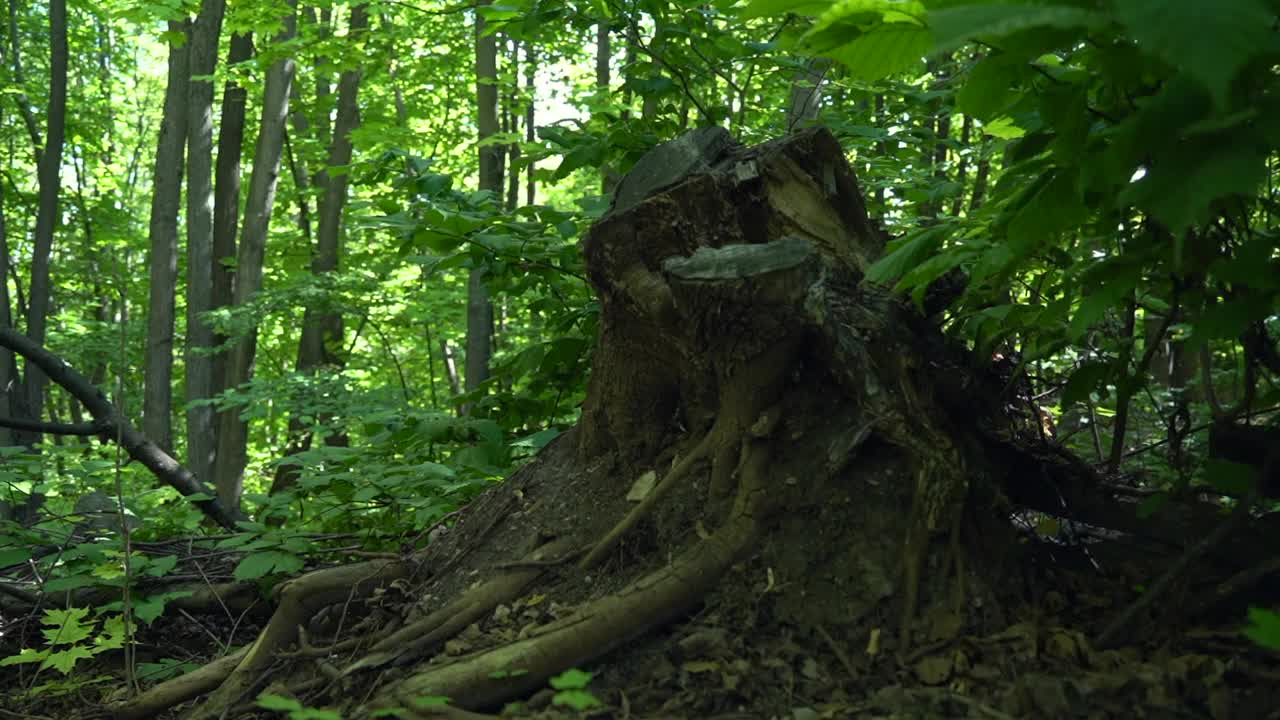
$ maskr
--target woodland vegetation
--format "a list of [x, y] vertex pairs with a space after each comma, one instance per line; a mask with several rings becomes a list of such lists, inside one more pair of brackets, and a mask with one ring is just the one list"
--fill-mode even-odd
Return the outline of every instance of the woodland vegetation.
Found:
[[1275, 0], [593, 0], [317, 0], [7, 0], [0, 52], [0, 656], [0, 718], [754, 717], [1273, 717], [1280, 697], [1280, 122], [1280, 3]]

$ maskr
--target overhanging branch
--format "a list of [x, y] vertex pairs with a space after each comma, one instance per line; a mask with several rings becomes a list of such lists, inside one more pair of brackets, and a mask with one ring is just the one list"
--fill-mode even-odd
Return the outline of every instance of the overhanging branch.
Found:
[[200, 494], [206, 498], [193, 501], [206, 515], [225, 528], [235, 530], [237, 521], [244, 518], [236, 511], [226, 508], [217, 500], [213, 492], [192, 473], [129, 423], [106, 398], [99, 389], [62, 359], [11, 328], [0, 326], [0, 345], [26, 358], [40, 368], [48, 378], [65, 389], [84, 405], [94, 419], [94, 434], [116, 440], [131, 458], [143, 464], [159, 478], [185, 496]]

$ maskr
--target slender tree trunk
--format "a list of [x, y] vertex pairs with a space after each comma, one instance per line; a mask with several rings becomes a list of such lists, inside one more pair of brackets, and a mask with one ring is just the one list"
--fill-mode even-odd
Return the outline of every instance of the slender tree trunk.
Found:
[[[609, 96], [611, 89], [611, 66], [612, 54], [610, 21], [603, 19], [597, 23], [595, 67], [595, 76], [596, 96], [601, 102]], [[601, 170], [601, 184], [602, 194], [611, 195], [621, 177], [616, 168], [610, 165], [605, 165]]]
[[820, 113], [825, 77], [831, 64], [829, 60], [821, 58], [811, 58], [805, 63], [805, 67], [796, 73], [791, 86], [789, 103], [787, 109], [787, 131], [791, 132], [815, 121]]
[[[465, 371], [465, 386], [467, 391], [476, 390], [489, 376], [489, 367], [492, 349], [492, 305], [484, 282], [482, 269], [472, 269], [469, 274]], [[498, 131], [498, 98], [495, 37], [486, 31], [484, 18], [477, 13], [475, 26], [476, 58], [476, 86], [478, 114], [478, 140], [482, 142]], [[479, 147], [479, 188], [493, 193], [495, 197], [501, 197], [502, 185], [501, 148], [490, 145]], [[481, 6], [490, 4], [488, 0], [481, 0]]]
[[[536, 89], [535, 85], [536, 71], [536, 58], [534, 46], [531, 41], [526, 44], [525, 57], [525, 92], [527, 105], [525, 111], [525, 140], [531, 144], [536, 140], [535, 129], [535, 113]], [[536, 189], [534, 172], [535, 168], [533, 163], [529, 163], [526, 169], [526, 204], [531, 205], [535, 204], [536, 194]]]
[[209, 79], [215, 68], [225, 0], [202, 0], [200, 10], [192, 27], [189, 64], [192, 79], [188, 87], [187, 176], [187, 325], [186, 376], [188, 467], [197, 478], [207, 483], [213, 478], [217, 447], [217, 428], [213, 407], [195, 402], [212, 398], [220, 386], [214, 375], [214, 362], [208, 351], [217, 342], [214, 333], [201, 316], [215, 307], [213, 284], [215, 257], [213, 253], [214, 203], [213, 170], [213, 84]]
[[[520, 120], [520, 115], [517, 110], [519, 99], [519, 68], [520, 43], [512, 39], [510, 48], [511, 84], [506, 94], [505, 111], [507, 130], [513, 136], [518, 136]], [[507, 161], [505, 208], [510, 212], [519, 205], [520, 174], [516, 167], [521, 155], [521, 148], [519, 142], [513, 142], [506, 145]]]
[[[213, 306], [217, 308], [229, 305], [232, 301], [234, 274], [227, 261], [235, 259], [240, 206], [241, 171], [247, 102], [247, 91], [236, 83], [228, 81], [224, 85], [221, 105], [215, 176], [213, 243], [214, 266], [213, 271]], [[253, 35], [236, 33], [231, 36], [227, 62], [229, 67], [251, 60], [254, 52]], [[220, 353], [214, 357], [214, 373], [215, 389], [221, 392], [225, 374], [225, 353]], [[216, 339], [220, 343], [227, 339], [219, 334]]]
[[[874, 100], [874, 109], [877, 127], [882, 131], [887, 133], [889, 126], [886, 110], [886, 99], [884, 93], [876, 93]], [[875, 214], [883, 216], [885, 209], [885, 191], [882, 184], [878, 184], [873, 193], [873, 197], [875, 201]], [[883, 140], [876, 143], [877, 154], [881, 157], [888, 157], [888, 142]]]
[[[13, 320], [8, 285], [8, 279], [11, 272], [5, 213], [4, 183], [0, 183], [0, 327], [13, 327]], [[18, 417], [15, 408], [16, 388], [20, 387], [20, 381], [13, 352], [7, 348], [0, 348], [0, 412], [4, 412], [10, 417]], [[8, 447], [14, 444], [12, 431], [7, 428], [0, 428], [0, 447]], [[0, 503], [0, 519], [11, 518], [12, 508], [6, 503]], [[0, 126], [5, 122], [1, 111], [0, 112]]]
[[985, 139], [979, 145], [979, 158], [977, 164], [972, 194], [970, 198], [969, 213], [974, 213], [980, 208], [985, 199], [985, 194], [990, 172], [990, 159], [986, 156], [987, 143]]
[[[332, 133], [324, 132], [332, 138], [325, 167], [315, 176], [316, 184], [324, 190], [319, 203], [319, 220], [318, 235], [311, 263], [312, 275], [318, 277], [339, 270], [342, 247], [342, 220], [346, 204], [349, 181], [346, 169], [351, 162], [353, 149], [350, 135], [359, 125], [358, 91], [362, 73], [358, 68], [342, 72], [338, 85], [338, 104]], [[323, 366], [340, 367], [346, 363], [342, 355], [343, 321], [341, 314], [309, 305], [305, 310], [296, 366], [297, 372], [312, 375]], [[285, 457], [308, 450], [315, 441], [297, 416], [290, 418]], [[368, 29], [367, 6], [355, 5], [350, 10], [348, 42], [361, 43]], [[278, 465], [270, 491], [274, 494], [288, 488], [295, 482], [298, 472], [297, 465]], [[332, 436], [328, 439], [331, 444], [346, 445], [345, 437]], [[293, 114], [296, 129], [300, 113], [296, 110]], [[340, 168], [342, 172], [332, 173], [332, 168]]]
[[[266, 244], [282, 157], [285, 127], [288, 117], [290, 92], [296, 69], [294, 59], [286, 56], [273, 63], [266, 76], [261, 121], [246, 203], [244, 222], [238, 250], [236, 276], [233, 298], [235, 307], [244, 306], [261, 288]], [[229, 509], [238, 509], [247, 461], [247, 424], [236, 411], [222, 414], [218, 439], [218, 460], [215, 474], [218, 499]], [[227, 359], [227, 388], [237, 388], [251, 379], [256, 346], [256, 328], [232, 346]], [[295, 1], [289, 3], [289, 15], [284, 18], [284, 28], [273, 41], [278, 44], [290, 41], [296, 33]]]
[[953, 201], [951, 209], [951, 214], [954, 218], [959, 216], [963, 207], [965, 194], [964, 187], [967, 183], [968, 165], [968, 159], [971, 150], [970, 146], [972, 131], [972, 118], [968, 115], [964, 115], [961, 129], [960, 146], [964, 151], [960, 155], [957, 170], [957, 183], [961, 186]]
[[[315, 254], [312, 259], [312, 274], [318, 277], [339, 270], [341, 255], [342, 220], [346, 204], [349, 178], [346, 168], [351, 163], [353, 148], [350, 135], [360, 125], [357, 99], [361, 75], [361, 69], [343, 71], [339, 81], [337, 110], [326, 167], [317, 176], [318, 183], [324, 190], [319, 209], [319, 230]], [[343, 319], [339, 313], [308, 307], [305, 312], [298, 364], [298, 370], [311, 370], [322, 365], [339, 366], [345, 364], [341, 354]], [[368, 28], [367, 8], [364, 4], [351, 7], [349, 42], [360, 42]]]
[[149, 281], [147, 346], [144, 369], [144, 434], [170, 455], [173, 451], [172, 404], [172, 379], [177, 270], [177, 240], [186, 135], [189, 74], [189, 27], [187, 22], [170, 21], [169, 32], [180, 33], [188, 40], [180, 46], [170, 43], [168, 55], [168, 74], [160, 132], [156, 149], [149, 231]]
[[[27, 335], [34, 342], [43, 346], [51, 300], [50, 259], [59, 211], [60, 183], [65, 132], [68, 54], [66, 0], [51, 0], [49, 7], [50, 37], [50, 94], [47, 111], [45, 140], [38, 168], [39, 187], [27, 319]], [[24, 391], [28, 419], [38, 420], [41, 415], [45, 374], [32, 363], [26, 363]], [[41, 436], [37, 433], [25, 433], [27, 443], [37, 442]]]

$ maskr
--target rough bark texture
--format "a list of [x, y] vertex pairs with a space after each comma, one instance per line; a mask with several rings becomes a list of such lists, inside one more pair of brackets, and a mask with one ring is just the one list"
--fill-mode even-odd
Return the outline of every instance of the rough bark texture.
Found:
[[[143, 416], [145, 433], [162, 449], [172, 453], [173, 444], [172, 421], [172, 378], [177, 267], [177, 221], [180, 207], [184, 154], [186, 144], [189, 43], [179, 47], [172, 43], [169, 48], [167, 85], [155, 159], [149, 233], [149, 297]], [[190, 30], [187, 22], [169, 22], [170, 31], [185, 34]]]
[[[261, 289], [265, 251], [281, 162], [285, 125], [288, 116], [290, 92], [297, 64], [291, 57], [276, 60], [268, 72], [264, 89], [263, 105], [238, 254], [233, 304], [242, 307]], [[238, 508], [243, 485], [243, 475], [247, 460], [247, 424], [236, 412], [222, 413], [218, 436], [218, 461], [215, 473], [218, 498], [229, 508]], [[233, 389], [250, 380], [256, 348], [256, 330], [252, 330], [232, 346], [228, 354], [226, 386]], [[275, 43], [288, 42], [296, 32], [295, 4], [290, 3], [283, 30], [276, 36]]]
[[[214, 308], [213, 281], [215, 258], [213, 254], [214, 200], [213, 173], [213, 83], [209, 80], [191, 80], [188, 93], [187, 168], [187, 290], [185, 375], [186, 379], [188, 466], [197, 477], [207, 482], [213, 480], [217, 445], [217, 430], [213, 407], [192, 402], [211, 399], [219, 385], [213, 376], [214, 362], [207, 350], [215, 344], [215, 334], [201, 316]], [[211, 76], [216, 64], [225, 0], [203, 0], [191, 32], [189, 67], [193, 78]]]

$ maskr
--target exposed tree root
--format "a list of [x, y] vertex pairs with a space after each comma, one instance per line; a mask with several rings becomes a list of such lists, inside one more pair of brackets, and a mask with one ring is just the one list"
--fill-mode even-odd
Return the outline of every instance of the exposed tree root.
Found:
[[298, 628], [323, 607], [349, 599], [367, 596], [375, 587], [409, 575], [410, 567], [405, 562], [379, 560], [315, 571], [277, 586], [278, 606], [270, 621], [251, 645], [233, 671], [201, 707], [189, 717], [200, 720], [219, 717], [225, 709], [239, 702], [263, 679], [262, 675], [277, 654], [298, 638]]
[[[719, 411], [713, 426], [689, 454], [679, 461], [661, 482], [588, 552], [580, 563], [582, 569], [594, 568], [635, 525], [648, 516], [669, 491], [683, 481], [696, 464], [709, 455], [713, 459], [709, 487], [710, 500], [726, 496], [732, 488], [731, 482], [733, 474], [738, 468], [743, 434], [751, 431], [762, 437], [769, 435], [778, 417], [775, 412], [771, 418], [763, 412], [778, 396], [787, 370], [795, 358], [794, 342], [783, 342], [747, 361], [724, 385], [721, 394]], [[753, 421], [767, 426], [757, 431], [751, 427]]]
[[[394, 662], [402, 664], [415, 660], [431, 652], [439, 645], [491, 612], [498, 606], [516, 599], [525, 588], [544, 573], [547, 566], [531, 566], [510, 569], [469, 590], [453, 601], [424, 618], [402, 628], [376, 643], [366, 655], [346, 669], [345, 675], [364, 669], [375, 668]], [[531, 562], [557, 557], [571, 550], [571, 545], [567, 540], [559, 539], [543, 545], [528, 556]]]
[[158, 684], [130, 700], [112, 705], [108, 709], [117, 720], [138, 720], [154, 717], [169, 708], [197, 697], [218, 687], [235, 669], [250, 649], [246, 647], [192, 671]]
[[490, 707], [544, 686], [550, 677], [566, 669], [589, 663], [635, 637], [678, 618], [699, 603], [733, 564], [755, 549], [768, 508], [764, 477], [770, 455], [767, 438], [750, 440], [742, 461], [739, 490], [731, 516], [722, 527], [678, 556], [671, 565], [644, 576], [621, 591], [587, 605], [568, 618], [554, 622], [530, 638], [469, 655], [445, 665], [429, 668], [385, 689], [370, 706], [375, 709], [399, 707], [420, 717], [430, 717], [413, 709], [416, 699], [426, 696], [446, 696], [458, 707], [473, 709]]

